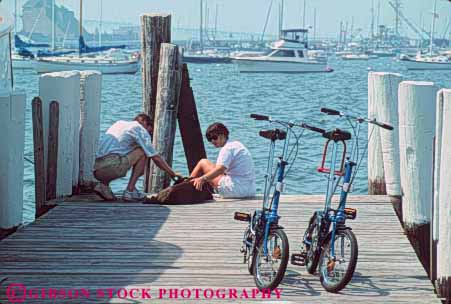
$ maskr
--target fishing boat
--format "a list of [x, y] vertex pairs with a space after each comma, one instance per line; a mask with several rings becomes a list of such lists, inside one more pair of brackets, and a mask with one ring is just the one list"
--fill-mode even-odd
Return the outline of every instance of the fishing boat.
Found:
[[434, 36], [436, 18], [438, 18], [437, 11], [437, 0], [435, 0], [434, 3], [430, 36], [429, 54], [423, 54], [419, 51], [415, 57], [404, 55], [400, 55], [400, 60], [408, 70], [451, 70], [451, 57], [444, 55], [435, 55], [434, 53], [433, 34]]
[[207, 50], [205, 51], [192, 53], [194, 52], [183, 52], [183, 62], [190, 63], [231, 63], [231, 58], [226, 55], [215, 50]]
[[[113, 56], [111, 54], [96, 55], [92, 56], [84, 55], [86, 53], [90, 53], [96, 51], [101, 51], [112, 48], [110, 47], [91, 48], [87, 46], [84, 41], [83, 35], [82, 18], [83, 7], [82, 0], [80, 0], [80, 22], [79, 53], [77, 56], [59, 56], [39, 57], [33, 60], [33, 67], [37, 73], [47, 73], [71, 70], [95, 70], [100, 72], [103, 74], [134, 74], [138, 71], [140, 58], [126, 55], [119, 55]], [[122, 48], [123, 46], [118, 47]]]
[[308, 56], [307, 39], [308, 30], [304, 29], [289, 29], [281, 31], [281, 39], [271, 44], [271, 50], [266, 55], [256, 56], [246, 56], [232, 57], [232, 61], [237, 64], [239, 71], [243, 73], [257, 73], [261, 72], [268, 73], [294, 73], [317, 72], [329, 72], [334, 71], [328, 67], [327, 60], [319, 60]]
[[378, 57], [379, 56], [360, 53], [352, 53], [348, 54], [345, 54], [340, 57], [344, 60], [362, 60], [366, 61], [372, 59], [377, 59]]
[[404, 55], [400, 56], [400, 60], [408, 70], [451, 70], [451, 61], [450, 57], [442, 55], [431, 56], [420, 54], [419, 53], [416, 57], [412, 57]]

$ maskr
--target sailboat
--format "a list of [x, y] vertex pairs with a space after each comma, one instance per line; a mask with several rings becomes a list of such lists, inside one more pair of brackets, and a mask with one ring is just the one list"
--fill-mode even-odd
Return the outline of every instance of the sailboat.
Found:
[[433, 12], [431, 30], [430, 37], [430, 41], [429, 54], [425, 55], [418, 52], [414, 58], [404, 55], [400, 55], [400, 60], [408, 70], [451, 70], [451, 57], [444, 55], [433, 55], [433, 37], [435, 29], [435, 19], [438, 18], [437, 13], [437, 0], [434, 0], [434, 8]]
[[[206, 25], [207, 21], [203, 22], [204, 14], [204, 7], [203, 0], [200, 0], [200, 17], [199, 40], [199, 51], [195, 52], [191, 52], [183, 50], [182, 57], [183, 55], [183, 61], [187, 63], [231, 63], [231, 58], [224, 53], [222, 53], [215, 49], [204, 50], [204, 32], [208, 31]], [[216, 15], [217, 17], [217, 10]]]
[[80, 0], [80, 23], [79, 52], [78, 56], [63, 56], [65, 57], [55, 56], [42, 58], [40, 57], [33, 61], [35, 66], [33, 66], [37, 73], [46, 73], [73, 70], [95, 70], [100, 72], [103, 74], [135, 74], [138, 70], [139, 62], [139, 58], [135, 57], [130, 58], [128, 55], [113, 55], [113, 53], [103, 55], [91, 56], [87, 56], [82, 54], [94, 51], [102, 51], [106, 49], [111, 49], [111, 47], [106, 47], [98, 49], [86, 47], [83, 36], [82, 15], [83, 9], [82, 0]]

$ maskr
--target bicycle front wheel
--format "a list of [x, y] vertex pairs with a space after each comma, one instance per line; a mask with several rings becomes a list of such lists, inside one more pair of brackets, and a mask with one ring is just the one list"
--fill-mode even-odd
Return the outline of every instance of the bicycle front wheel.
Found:
[[264, 254], [263, 238], [259, 243], [253, 256], [253, 265], [254, 269], [253, 274], [256, 285], [260, 290], [265, 289], [273, 290], [279, 285], [283, 278], [287, 267], [289, 256], [289, 246], [288, 239], [285, 233], [281, 228], [270, 232], [268, 236], [266, 244], [267, 248], [267, 255]]
[[[348, 229], [336, 231], [335, 238], [332, 242], [329, 234], [321, 254], [319, 270], [321, 283], [325, 290], [329, 292], [335, 293], [343, 289], [349, 282], [351, 280], [354, 273], [358, 257], [358, 245], [357, 240], [353, 232]], [[334, 246], [335, 258], [331, 256], [331, 245]]]

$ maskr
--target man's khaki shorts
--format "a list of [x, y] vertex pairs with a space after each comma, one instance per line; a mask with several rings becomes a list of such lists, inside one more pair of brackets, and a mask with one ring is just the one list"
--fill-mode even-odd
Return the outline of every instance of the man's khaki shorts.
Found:
[[127, 156], [123, 156], [116, 154], [111, 154], [95, 159], [94, 171], [94, 175], [96, 179], [102, 182], [107, 183], [118, 178], [126, 176], [127, 172], [131, 166], [129, 160]]

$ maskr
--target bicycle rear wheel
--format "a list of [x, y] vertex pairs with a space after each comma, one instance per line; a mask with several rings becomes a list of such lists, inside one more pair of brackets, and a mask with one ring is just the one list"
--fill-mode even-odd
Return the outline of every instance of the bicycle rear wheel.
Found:
[[[336, 230], [335, 239], [331, 243], [331, 234], [327, 239], [321, 254], [319, 270], [321, 283], [325, 290], [329, 292], [335, 293], [343, 289], [349, 282], [352, 278], [357, 263], [358, 255], [358, 245], [357, 240], [353, 232], [348, 229], [343, 230]], [[331, 255], [331, 244], [333, 244], [335, 252], [335, 260]]]
[[285, 233], [281, 228], [270, 232], [267, 241], [267, 255], [264, 254], [263, 249], [263, 239], [260, 241], [258, 246], [253, 255], [254, 279], [256, 285], [260, 290], [265, 289], [273, 290], [279, 285], [283, 278], [287, 267], [289, 256], [289, 246], [288, 239]]
[[315, 274], [319, 261], [320, 257], [320, 253], [317, 246], [319, 234], [318, 229], [316, 211], [309, 221], [309, 225], [305, 233], [305, 237], [312, 245], [305, 244], [306, 258], [305, 264], [307, 271], [311, 274]]

